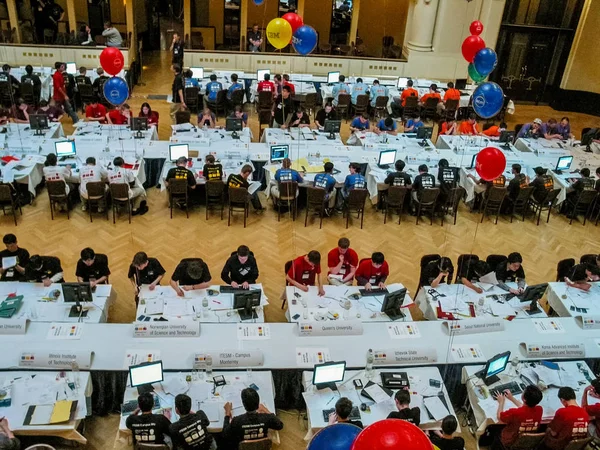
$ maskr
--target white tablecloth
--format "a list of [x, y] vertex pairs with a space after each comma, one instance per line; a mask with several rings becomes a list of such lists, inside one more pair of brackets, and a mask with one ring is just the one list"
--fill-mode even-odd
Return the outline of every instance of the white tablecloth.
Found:
[[569, 287], [565, 282], [551, 282], [549, 286], [547, 297], [548, 303], [560, 317], [596, 315], [600, 314], [600, 304], [598, 301], [600, 298], [600, 285], [597, 283], [592, 283], [591, 289], [587, 292], [577, 288]]

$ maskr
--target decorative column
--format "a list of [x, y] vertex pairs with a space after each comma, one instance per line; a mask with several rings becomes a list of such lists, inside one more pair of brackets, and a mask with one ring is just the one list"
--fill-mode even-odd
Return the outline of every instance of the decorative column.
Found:
[[297, 9], [296, 13], [301, 17], [305, 16], [304, 15], [305, 4], [305, 0], [297, 0]]
[[410, 51], [425, 52], [432, 52], [433, 38], [438, 8], [439, 0], [416, 0], [414, 6], [411, 27], [411, 34], [407, 46]]
[[357, 32], [359, 15], [360, 7], [360, 0], [353, 0], [353, 6], [351, 22], [351, 26], [349, 35], [347, 45], [351, 45], [352, 42], [356, 43]]
[[78, 32], [76, 16], [74, 0], [67, 0], [67, 10], [68, 18], [69, 30], [67, 31], [74, 31], [76, 36]]
[[240, 51], [245, 51], [247, 47], [246, 39], [248, 26], [248, 4], [249, 0], [241, 0], [240, 7]]
[[186, 37], [191, 40], [191, 0], [183, 0], [183, 34], [182, 38], [186, 40]]
[[17, 42], [15, 43], [21, 43], [21, 33], [20, 26], [18, 18], [18, 11], [16, 7], [16, 3], [15, 0], [7, 0], [7, 6], [11, 30], [13, 27], [16, 31], [15, 37]]

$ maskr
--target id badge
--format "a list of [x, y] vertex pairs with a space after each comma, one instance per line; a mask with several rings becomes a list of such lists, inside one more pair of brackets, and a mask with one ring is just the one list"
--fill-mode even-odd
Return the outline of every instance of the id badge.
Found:
[[369, 281], [370, 284], [372, 285], [376, 283], [377, 279], [376, 277], [371, 277]]
[[244, 267], [239, 270], [239, 273], [244, 276], [249, 273], [249, 269], [248, 269]]
[[344, 275], [346, 274], [346, 268], [342, 267], [339, 272], [339, 274]]
[[310, 277], [310, 272], [304, 272], [302, 276], [302, 280], [308, 280]]

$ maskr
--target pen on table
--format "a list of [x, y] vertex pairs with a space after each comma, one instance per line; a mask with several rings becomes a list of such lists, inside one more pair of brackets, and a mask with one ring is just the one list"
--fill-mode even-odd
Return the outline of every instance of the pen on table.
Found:
[[216, 300], [212, 300], [214, 303], [221, 304], [221, 302]]
[[195, 314], [196, 311], [195, 308], [192, 304], [192, 308]]
[[333, 397], [328, 401], [326, 405], [328, 405], [334, 400], [335, 396], [331, 396]]

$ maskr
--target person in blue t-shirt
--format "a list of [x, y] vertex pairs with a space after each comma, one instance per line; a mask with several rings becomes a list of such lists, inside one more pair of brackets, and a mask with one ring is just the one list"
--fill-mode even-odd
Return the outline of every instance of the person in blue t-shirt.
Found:
[[205, 107], [208, 101], [215, 102], [217, 98], [217, 94], [223, 89], [222, 83], [217, 81], [217, 76], [214, 74], [210, 76], [210, 82], [206, 86], [206, 90], [204, 98]]
[[[303, 179], [301, 175], [295, 170], [290, 168], [292, 164], [290, 158], [285, 158], [282, 162], [282, 167], [277, 170], [274, 177], [277, 183], [272, 186], [271, 190], [271, 194], [274, 198], [278, 199], [280, 195], [278, 183], [293, 182], [302, 183]], [[299, 193], [299, 190], [296, 191], [296, 197]]]
[[339, 94], [350, 94], [350, 90], [349, 88], [345, 83], [345, 76], [340, 74], [339, 79], [339, 83], [333, 86], [332, 90], [332, 94], [334, 98], [333, 102], [331, 103], [335, 106], [337, 106], [339, 97]]
[[353, 86], [352, 89], [351, 98], [352, 104], [356, 104], [357, 102], [358, 95], [368, 95], [368, 86], [364, 83], [363, 82], [362, 78], [357, 78], [356, 82]]
[[336, 192], [335, 189], [336, 181], [332, 174], [334, 168], [334, 164], [330, 162], [324, 163], [324, 173], [320, 173], [315, 176], [313, 186], [325, 189], [326, 193], [325, 199], [328, 203], [326, 210], [326, 214], [330, 215], [331, 210], [335, 207]]
[[352, 132], [359, 131], [369, 131], [370, 127], [369, 121], [368, 118], [369, 117], [367, 113], [363, 112], [362, 114], [354, 118], [350, 125], [350, 129]]
[[234, 109], [232, 113], [229, 117], [229, 118], [233, 118], [242, 119], [243, 126], [246, 127], [248, 126], [248, 117], [247, 115], [243, 110], [241, 106], [237, 105]]
[[232, 99], [232, 95], [234, 91], [239, 90], [243, 90], [244, 88], [243, 84], [239, 83], [238, 80], [238, 75], [236, 74], [232, 74], [230, 78], [232, 83], [228, 90], [227, 95], [227, 99], [230, 100]]
[[184, 72], [185, 87], [199, 87], [199, 84], [197, 79], [193, 77], [193, 72], [189, 69]]
[[371, 104], [370, 102], [371, 107], [375, 107], [377, 98], [379, 97], [388, 96], [389, 98], [389, 91], [387, 87], [385, 86], [380, 85], [379, 81], [378, 80], [374, 80], [370, 92]]
[[349, 195], [349, 191], [355, 189], [362, 189], [366, 188], [366, 182], [365, 178], [361, 174], [361, 167], [359, 163], [350, 163], [349, 168], [350, 174], [346, 176], [342, 193], [345, 199]]
[[419, 114], [415, 114], [412, 118], [407, 121], [404, 130], [407, 133], [416, 133], [418, 129], [419, 128], [424, 126], [424, 124], [420, 119], [420, 118]]
[[396, 126], [396, 122], [390, 117], [386, 117], [388, 118], [382, 119], [379, 121], [375, 130], [377, 134], [385, 133], [393, 135], [397, 135]]

